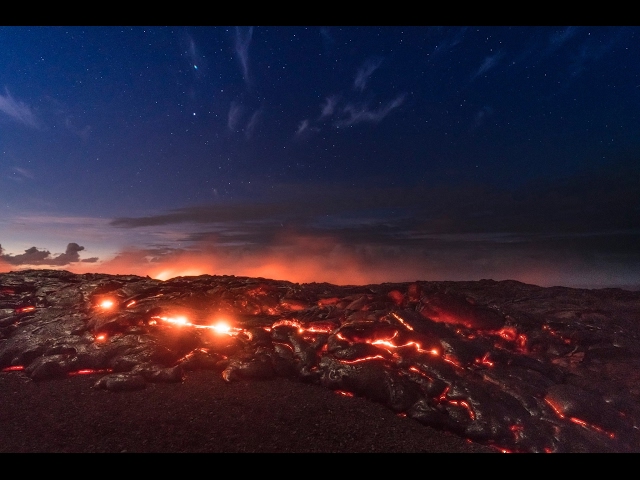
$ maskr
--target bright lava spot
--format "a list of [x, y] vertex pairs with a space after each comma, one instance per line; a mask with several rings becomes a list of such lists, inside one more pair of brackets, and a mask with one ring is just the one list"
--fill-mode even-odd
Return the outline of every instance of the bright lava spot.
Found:
[[95, 341], [97, 341], [102, 342], [106, 340], [107, 336], [104, 334], [100, 334], [95, 337]]
[[82, 375], [101, 374], [110, 373], [114, 370], [110, 369], [82, 369], [77, 371], [69, 372], [68, 375], [71, 376]]
[[20, 371], [24, 370], [24, 366], [18, 365], [16, 366], [12, 366], [6, 367], [1, 370], [3, 372]]
[[212, 326], [212, 329], [216, 331], [218, 333], [229, 333], [231, 329], [231, 327], [227, 324], [223, 322], [218, 322], [218, 323]]
[[112, 300], [104, 300], [100, 303], [100, 307], [101, 307], [104, 309], [111, 309], [115, 304], [116, 303]]
[[350, 397], [354, 397], [354, 394], [351, 392], [346, 391], [342, 390], [334, 390], [334, 392], [340, 395]]
[[35, 310], [35, 307], [33, 306], [29, 306], [25, 307], [16, 309], [16, 313], [25, 313], [30, 312]]

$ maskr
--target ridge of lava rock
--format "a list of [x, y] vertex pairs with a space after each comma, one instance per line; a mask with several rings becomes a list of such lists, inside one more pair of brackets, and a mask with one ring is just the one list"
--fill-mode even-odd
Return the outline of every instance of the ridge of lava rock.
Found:
[[59, 270], [26, 270], [0, 274], [0, 371], [21, 371], [34, 382], [80, 374], [100, 375], [94, 386], [113, 391], [136, 391], [150, 382], [179, 382], [194, 369], [216, 370], [227, 382], [286, 377], [369, 399], [420, 422], [505, 451], [540, 452], [640, 452], [640, 347], [640, 293], [614, 289], [589, 290], [560, 287], [545, 288], [514, 281], [417, 282], [340, 286], [324, 283], [303, 284], [259, 278], [211, 275], [178, 277], [165, 281], [131, 275], [77, 274]]

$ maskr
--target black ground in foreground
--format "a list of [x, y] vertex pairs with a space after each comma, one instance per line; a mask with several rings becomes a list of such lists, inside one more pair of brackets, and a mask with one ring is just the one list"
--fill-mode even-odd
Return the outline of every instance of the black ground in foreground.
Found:
[[362, 398], [342, 396], [319, 386], [304, 384], [283, 378], [261, 381], [224, 382], [215, 371], [197, 371], [189, 373], [183, 383], [152, 383], [142, 390], [116, 393], [92, 387], [97, 376], [89, 375], [37, 382], [32, 381], [19, 372], [0, 374], [0, 452], [159, 452], [170, 453], [193, 452], [261, 452], [284, 453], [327, 452], [493, 452], [497, 450], [470, 442], [452, 434], [435, 430], [408, 418], [399, 417], [383, 406]]

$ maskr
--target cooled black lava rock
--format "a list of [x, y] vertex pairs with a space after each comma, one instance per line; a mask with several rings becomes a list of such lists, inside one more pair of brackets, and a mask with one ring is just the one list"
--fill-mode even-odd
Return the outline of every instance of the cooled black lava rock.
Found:
[[0, 370], [20, 370], [34, 381], [54, 380], [77, 374], [102, 375], [94, 386], [116, 392], [142, 389], [150, 382], [181, 382], [191, 369], [212, 369], [229, 382], [267, 380], [281, 375], [369, 399], [418, 421], [506, 451], [539, 452], [640, 452], [640, 293], [614, 289], [586, 290], [557, 287], [543, 288], [512, 281], [446, 282], [419, 282], [342, 287], [328, 284], [304, 284], [230, 276], [179, 277], [165, 282], [130, 275], [76, 274], [50, 270], [31, 270], [0, 274]]

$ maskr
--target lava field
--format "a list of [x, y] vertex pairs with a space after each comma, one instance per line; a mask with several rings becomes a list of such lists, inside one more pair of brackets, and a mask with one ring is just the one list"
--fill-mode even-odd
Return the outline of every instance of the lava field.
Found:
[[179, 277], [166, 281], [130, 275], [78, 274], [55, 270], [29, 270], [0, 274], [0, 372], [20, 371], [34, 381], [61, 379], [71, 375], [95, 374], [95, 387], [117, 392], [144, 389], [148, 382], [181, 382], [191, 370], [208, 369], [217, 371], [228, 382], [286, 377], [323, 386], [341, 394], [362, 396], [416, 421], [507, 452], [640, 452], [640, 293], [614, 289], [589, 290], [560, 287], [545, 288], [513, 281], [435, 282], [428, 281], [358, 286], [339, 286], [323, 283], [302, 284], [258, 278], [219, 276]]

